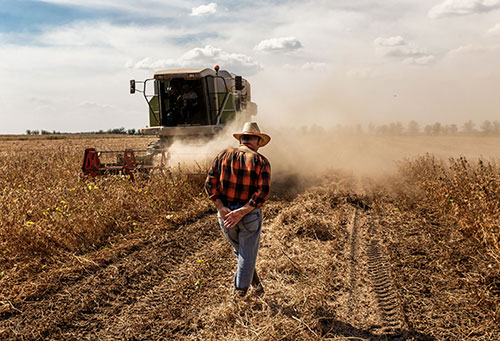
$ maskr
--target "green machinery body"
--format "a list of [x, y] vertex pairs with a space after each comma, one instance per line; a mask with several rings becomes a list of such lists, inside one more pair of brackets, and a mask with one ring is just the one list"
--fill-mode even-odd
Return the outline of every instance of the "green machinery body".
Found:
[[[176, 69], [157, 71], [153, 78], [142, 81], [130, 80], [130, 93], [142, 92], [149, 106], [149, 126], [141, 130], [144, 135], [155, 135], [159, 137], [162, 145], [167, 146], [171, 144], [174, 139], [190, 139], [211, 138], [223, 129], [225, 125], [234, 120], [243, 122], [251, 120], [251, 116], [257, 114], [257, 105], [251, 101], [251, 89], [249, 81], [224, 70], [220, 70], [216, 65], [215, 70], [207, 68]], [[136, 88], [136, 83], [143, 83], [143, 89]]]

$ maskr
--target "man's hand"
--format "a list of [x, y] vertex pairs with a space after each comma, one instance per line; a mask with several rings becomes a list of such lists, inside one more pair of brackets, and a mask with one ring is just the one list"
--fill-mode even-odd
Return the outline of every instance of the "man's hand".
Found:
[[224, 226], [227, 228], [232, 228], [237, 225], [240, 221], [246, 214], [245, 212], [240, 209], [237, 210], [229, 212], [224, 219]]
[[215, 201], [215, 205], [217, 210], [221, 216], [223, 220], [225, 220], [228, 213], [232, 212], [231, 211], [229, 208], [224, 205], [220, 199], [218, 199]]
[[223, 220], [225, 220], [228, 214], [230, 214], [232, 211], [227, 207], [223, 206], [220, 210], [219, 208], [218, 211]]
[[247, 204], [237, 210], [231, 211], [227, 214], [225, 219], [224, 220], [224, 226], [227, 228], [232, 228], [238, 224], [244, 216], [253, 210], [254, 208], [247, 203]]
[[238, 224], [245, 215], [252, 211], [254, 207], [249, 205], [248, 203], [242, 207], [236, 210], [232, 211], [222, 203], [221, 199], [215, 199], [215, 205], [217, 210], [222, 218], [224, 222], [224, 226], [227, 228], [232, 228]]

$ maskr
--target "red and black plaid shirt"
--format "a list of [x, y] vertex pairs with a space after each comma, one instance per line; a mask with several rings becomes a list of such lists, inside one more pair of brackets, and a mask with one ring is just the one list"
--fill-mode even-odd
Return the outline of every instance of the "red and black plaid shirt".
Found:
[[214, 201], [219, 198], [225, 205], [234, 204], [248, 204], [254, 207], [261, 207], [269, 195], [271, 176], [270, 163], [265, 157], [242, 144], [239, 148], [231, 148], [223, 151], [216, 156], [209, 171], [205, 184], [206, 191], [210, 199]]

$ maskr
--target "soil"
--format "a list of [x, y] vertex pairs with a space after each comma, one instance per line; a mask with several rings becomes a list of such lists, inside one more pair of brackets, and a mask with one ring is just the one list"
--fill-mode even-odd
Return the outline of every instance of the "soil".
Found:
[[385, 189], [358, 179], [331, 178], [297, 195], [287, 191], [286, 198], [275, 197], [264, 206], [264, 227], [257, 266], [266, 291], [262, 296], [252, 291], [242, 301], [234, 301], [232, 294], [232, 275], [236, 264], [228, 243], [223, 238], [216, 221], [215, 211], [208, 211], [188, 222], [169, 226], [155, 226], [117, 239], [105, 249], [82, 255], [76, 255], [46, 267], [37, 274], [21, 273], [0, 290], [0, 339], [236, 339], [284, 339], [384, 340], [388, 339], [429, 340], [500, 340], [498, 304], [500, 300], [499, 284], [484, 276], [491, 262], [478, 240], [460, 234], [446, 219], [420, 207], [405, 207]]

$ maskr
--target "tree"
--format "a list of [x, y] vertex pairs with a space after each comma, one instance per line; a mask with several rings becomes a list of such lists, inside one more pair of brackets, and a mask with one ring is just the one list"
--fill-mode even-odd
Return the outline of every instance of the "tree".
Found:
[[419, 125], [416, 121], [413, 120], [409, 122], [407, 129], [408, 134], [412, 135], [416, 135], [419, 134], [420, 130], [420, 126]]
[[125, 128], [123, 127], [121, 127], [119, 128], [110, 129], [106, 132], [109, 134], [126, 134]]
[[371, 121], [368, 125], [368, 133], [373, 135], [374, 133], [375, 135], [376, 128], [375, 124], [372, 122]]
[[458, 131], [458, 128], [456, 124], [450, 124], [452, 125], [448, 125], [443, 128], [443, 132], [446, 134], [451, 135], [456, 135]]
[[389, 127], [386, 125], [381, 125], [376, 128], [376, 133], [379, 135], [387, 135], [389, 130]]
[[485, 134], [491, 134], [493, 131], [493, 125], [489, 120], [485, 120], [481, 125], [480, 127], [484, 135]]
[[442, 125], [438, 122], [436, 122], [436, 123], [432, 125], [432, 133], [433, 135], [437, 135], [441, 134], [442, 130]]
[[475, 123], [470, 120], [466, 122], [465, 122], [462, 129], [463, 132], [469, 134], [476, 132], [475, 127]]
[[389, 133], [392, 135], [402, 135], [404, 129], [402, 124], [399, 122], [395, 122], [397, 123], [391, 123], [389, 126]]
[[355, 127], [355, 133], [359, 135], [363, 135], [364, 133], [364, 132], [363, 128], [361, 124], [357, 124]]
[[500, 121], [495, 120], [495, 121], [492, 122], [493, 128], [493, 133], [496, 134], [500, 134]]

